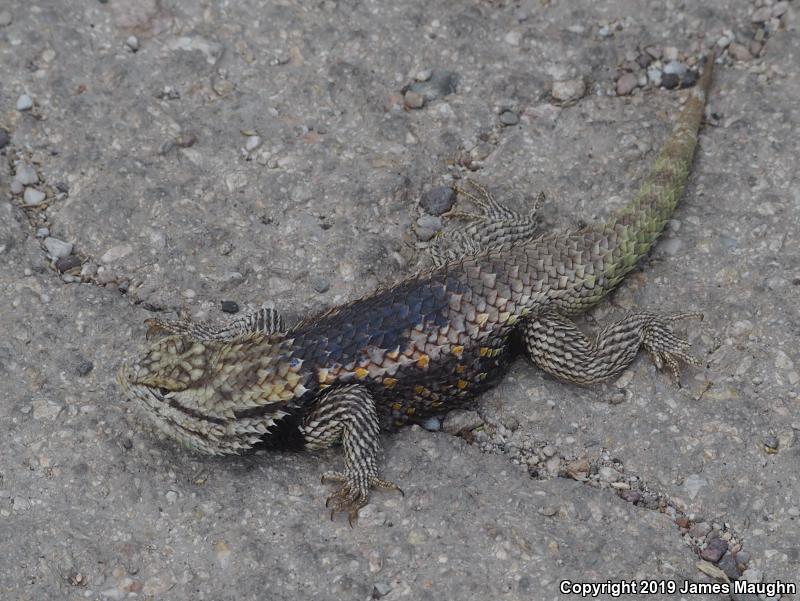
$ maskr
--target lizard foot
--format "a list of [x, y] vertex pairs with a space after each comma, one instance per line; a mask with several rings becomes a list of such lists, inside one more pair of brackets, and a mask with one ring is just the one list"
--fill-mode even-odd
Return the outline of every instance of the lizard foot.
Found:
[[536, 211], [543, 198], [543, 194], [539, 195], [528, 215], [520, 214], [497, 201], [491, 193], [479, 183], [469, 178], [465, 180], [470, 188], [452, 187], [456, 193], [469, 199], [475, 207], [475, 212], [465, 212], [452, 209], [440, 216], [449, 219], [461, 219], [467, 222], [449, 231], [439, 233], [429, 248], [429, 252], [435, 265], [440, 266], [447, 262], [457, 260], [467, 255], [473, 255], [492, 247], [532, 238], [536, 228]]
[[357, 523], [359, 510], [368, 504], [369, 496], [369, 488], [374, 487], [397, 491], [404, 496], [402, 489], [394, 483], [374, 476], [359, 477], [359, 475], [350, 476], [341, 472], [327, 472], [322, 475], [322, 482], [340, 482], [341, 486], [326, 500], [326, 507], [331, 508], [331, 520], [333, 520], [336, 513], [347, 512], [349, 525], [352, 527]]
[[653, 361], [658, 369], [663, 369], [666, 364], [676, 382], [680, 388], [680, 362], [700, 367], [702, 365], [701, 361], [689, 353], [690, 345], [688, 341], [677, 336], [672, 329], [672, 324], [683, 319], [703, 319], [703, 314], [696, 312], [684, 312], [656, 318], [645, 328], [643, 346], [651, 356]]

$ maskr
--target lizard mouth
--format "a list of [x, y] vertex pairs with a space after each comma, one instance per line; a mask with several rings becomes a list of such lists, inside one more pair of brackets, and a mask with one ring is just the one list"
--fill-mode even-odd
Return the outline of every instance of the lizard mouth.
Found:
[[123, 363], [117, 372], [116, 377], [117, 384], [127, 395], [130, 392], [131, 386], [136, 380], [136, 374], [138, 371], [138, 365], [132, 365], [127, 363]]

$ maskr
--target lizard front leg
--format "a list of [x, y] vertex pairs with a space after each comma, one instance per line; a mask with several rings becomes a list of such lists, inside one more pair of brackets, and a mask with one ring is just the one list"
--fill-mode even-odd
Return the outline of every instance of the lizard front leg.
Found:
[[341, 482], [340, 488], [327, 499], [326, 506], [331, 508], [331, 519], [338, 512], [347, 512], [351, 527], [357, 519], [359, 510], [368, 503], [370, 488], [374, 486], [403, 492], [396, 484], [379, 478], [377, 464], [381, 454], [380, 441], [380, 428], [373, 397], [363, 385], [349, 385], [328, 390], [315, 401], [300, 427], [307, 448], [313, 450], [326, 448], [341, 442], [344, 448], [345, 472], [326, 472], [322, 477], [323, 481]]
[[666, 364], [679, 386], [680, 362], [698, 366], [700, 362], [688, 353], [690, 344], [673, 333], [672, 324], [676, 321], [688, 318], [702, 318], [702, 314], [689, 312], [662, 316], [648, 312], [632, 312], [620, 320], [602, 329], [592, 341], [580, 331], [571, 320], [555, 312], [533, 315], [523, 328], [523, 336], [528, 355], [535, 364], [546, 372], [559, 378], [582, 385], [587, 385], [606, 380], [616, 376], [632, 363], [641, 348], [648, 352], [660, 370]]
[[148, 326], [147, 337], [149, 339], [160, 333], [184, 335], [198, 341], [208, 341], [213, 340], [230, 341], [252, 333], [259, 332], [269, 335], [284, 332], [286, 328], [283, 317], [274, 308], [263, 307], [256, 311], [239, 317], [219, 325], [209, 322], [194, 322], [187, 320], [173, 320], [149, 319], [144, 322]]

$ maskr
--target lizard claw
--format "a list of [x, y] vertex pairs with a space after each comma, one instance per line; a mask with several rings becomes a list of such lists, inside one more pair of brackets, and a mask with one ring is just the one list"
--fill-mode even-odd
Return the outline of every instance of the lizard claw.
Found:
[[397, 485], [392, 482], [381, 479], [375, 476], [368, 476], [362, 480], [357, 474], [351, 477], [341, 472], [327, 472], [322, 475], [321, 481], [341, 482], [341, 486], [326, 499], [325, 507], [331, 509], [331, 521], [337, 513], [347, 512], [349, 525], [353, 527], [357, 523], [359, 511], [369, 503], [369, 489], [373, 487], [396, 490], [404, 497], [404, 492]]
[[703, 364], [699, 359], [689, 354], [690, 345], [688, 341], [678, 336], [673, 332], [671, 324], [680, 320], [692, 318], [703, 319], [703, 314], [696, 312], [686, 312], [673, 314], [663, 317], [658, 317], [645, 329], [643, 345], [650, 355], [656, 367], [660, 370], [667, 366], [674, 380], [680, 388], [680, 364], [684, 363], [699, 367]]

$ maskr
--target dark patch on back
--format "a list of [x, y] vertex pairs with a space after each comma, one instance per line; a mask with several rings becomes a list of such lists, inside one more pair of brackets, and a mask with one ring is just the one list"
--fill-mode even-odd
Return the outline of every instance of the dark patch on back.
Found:
[[349, 303], [335, 311], [305, 322], [289, 334], [295, 339], [291, 350], [305, 361], [317, 366], [336, 364], [346, 365], [362, 359], [364, 351], [369, 347], [386, 349], [405, 348], [408, 343], [408, 331], [418, 324], [444, 326], [449, 322], [449, 296], [464, 291], [464, 284], [454, 275], [440, 270], [422, 277], [409, 280], [375, 295]]

